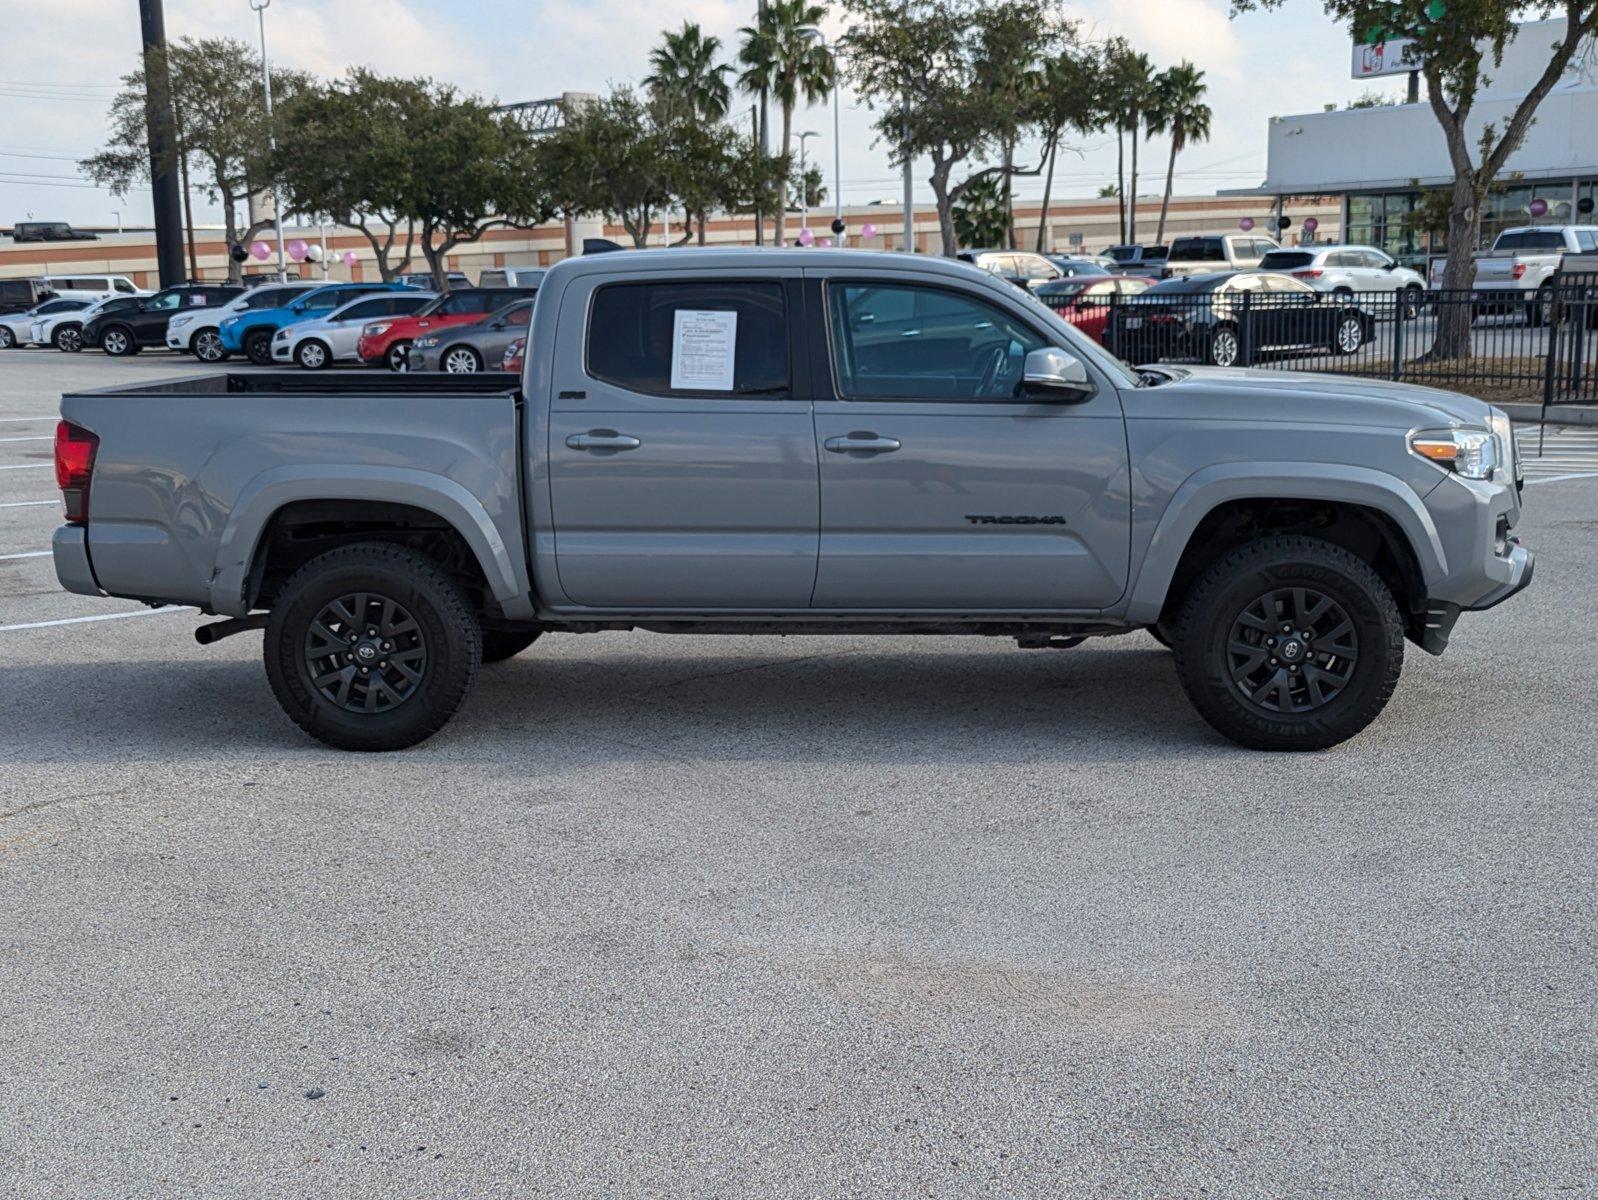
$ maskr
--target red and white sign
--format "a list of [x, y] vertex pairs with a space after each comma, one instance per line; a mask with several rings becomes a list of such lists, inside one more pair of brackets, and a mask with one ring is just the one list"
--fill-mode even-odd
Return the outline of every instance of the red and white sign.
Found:
[[1352, 61], [1352, 79], [1363, 79], [1405, 73], [1419, 69], [1419, 59], [1411, 59], [1408, 52], [1414, 43], [1412, 39], [1396, 38], [1381, 42], [1354, 45]]

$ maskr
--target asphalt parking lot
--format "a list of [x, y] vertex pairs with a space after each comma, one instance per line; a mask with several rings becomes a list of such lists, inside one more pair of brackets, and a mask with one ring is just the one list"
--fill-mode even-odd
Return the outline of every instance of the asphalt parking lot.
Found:
[[507, 1196], [1521, 1196], [1586, 1193], [1598, 1178], [1595, 1130], [1594, 715], [1598, 478], [1576, 468], [1534, 473], [1522, 535], [1540, 554], [1535, 587], [1505, 606], [1463, 620], [1444, 659], [1415, 652], [1385, 717], [1355, 742], [1317, 756], [1262, 756], [1220, 742], [1183, 699], [1168, 655], [1143, 633], [1057, 653], [974, 639], [554, 637], [484, 674], [461, 716], [433, 742], [396, 756], [337, 755], [303, 738], [271, 700], [254, 633], [199, 648], [189, 612], [54, 625], [139, 608], [60, 592], [43, 552], [58, 518], [48, 439], [60, 391], [204, 369], [187, 360], [0, 353], [0, 1079], [0, 1193], [22, 1197]]

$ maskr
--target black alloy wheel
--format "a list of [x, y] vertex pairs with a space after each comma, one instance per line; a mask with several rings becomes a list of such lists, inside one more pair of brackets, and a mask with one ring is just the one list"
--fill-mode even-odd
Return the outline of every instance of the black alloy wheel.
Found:
[[1226, 647], [1230, 676], [1242, 696], [1267, 712], [1300, 713], [1324, 707], [1349, 685], [1358, 656], [1358, 634], [1343, 608], [1330, 595], [1305, 587], [1272, 588], [1242, 607], [1233, 623]]
[[329, 601], [310, 623], [304, 635], [303, 656], [310, 683], [328, 701], [349, 712], [374, 713], [391, 711], [411, 698], [424, 679], [428, 666], [427, 641], [417, 621], [401, 604], [384, 594], [363, 591], [346, 594]]

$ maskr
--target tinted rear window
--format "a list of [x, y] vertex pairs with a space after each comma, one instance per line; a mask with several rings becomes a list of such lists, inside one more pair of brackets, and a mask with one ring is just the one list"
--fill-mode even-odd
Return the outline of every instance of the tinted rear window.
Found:
[[732, 315], [732, 387], [685, 387], [680, 394], [781, 395], [789, 391], [788, 324], [783, 286], [774, 282], [708, 281], [681, 283], [634, 283], [605, 285], [594, 294], [586, 365], [590, 376], [638, 392], [670, 395], [679, 314], [708, 314], [711, 324], [726, 314]]
[[1173, 279], [1155, 284], [1142, 294], [1151, 296], [1177, 294], [1196, 294], [1210, 292], [1223, 285], [1230, 276], [1217, 277], [1195, 277]]
[[1262, 259], [1259, 267], [1263, 270], [1289, 271], [1310, 266], [1314, 261], [1315, 255], [1304, 251], [1277, 250], [1267, 253]]
[[1559, 232], [1551, 231], [1528, 230], [1501, 234], [1495, 243], [1494, 250], [1560, 251], [1565, 248], [1564, 236]]
[[1220, 237], [1179, 238], [1172, 243], [1167, 261], [1176, 262], [1225, 261], [1224, 243]]

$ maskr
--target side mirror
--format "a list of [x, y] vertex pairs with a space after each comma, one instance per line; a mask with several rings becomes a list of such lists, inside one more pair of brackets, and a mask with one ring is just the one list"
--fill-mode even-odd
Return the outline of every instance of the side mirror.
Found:
[[1389, 272], [1396, 270], [1399, 264], [1394, 261], [1387, 261], [1384, 265], [1382, 269]]
[[1084, 363], [1057, 347], [1043, 347], [1027, 353], [1023, 370], [1023, 387], [1025, 391], [1044, 393], [1042, 398], [1057, 399], [1063, 401], [1081, 401], [1090, 398], [1095, 392]]

